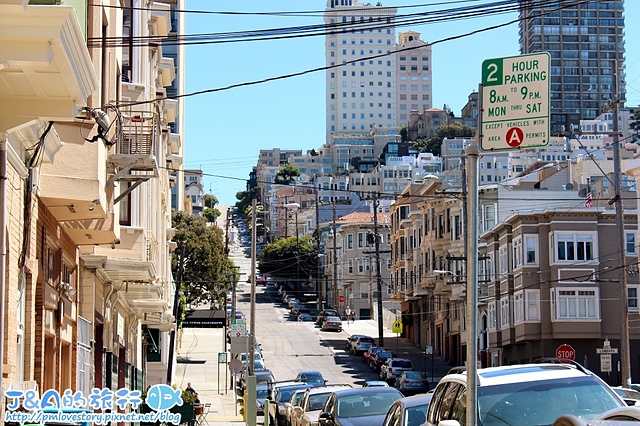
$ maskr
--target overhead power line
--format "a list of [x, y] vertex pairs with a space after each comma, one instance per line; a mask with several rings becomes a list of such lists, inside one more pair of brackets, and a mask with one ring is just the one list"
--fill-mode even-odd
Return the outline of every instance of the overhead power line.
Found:
[[[372, 19], [357, 19], [329, 24], [320, 24], [229, 32], [187, 35], [173, 34], [168, 37], [152, 36], [129, 36], [105, 38], [88, 38], [88, 47], [139, 47], [151, 44], [176, 45], [197, 45], [259, 41], [322, 36], [333, 33], [352, 33], [400, 27], [406, 27], [493, 16], [517, 12], [521, 10], [520, 0], [500, 0], [482, 4], [397, 15], [388, 22], [384, 18]], [[557, 7], [557, 0], [538, 0], [524, 7]], [[586, 2], [588, 0], [573, 0], [561, 6], [563, 8]], [[362, 9], [365, 12], [372, 9]]]
[[[324, 66], [287, 74], [246, 82], [234, 84], [218, 88], [208, 89], [193, 92], [179, 95], [160, 97], [150, 100], [134, 102], [121, 102], [117, 106], [132, 106], [145, 104], [168, 99], [177, 99], [229, 90], [236, 88], [250, 86], [295, 77], [326, 70], [338, 68], [363, 61], [371, 60], [403, 52], [415, 50], [424, 47], [421, 45], [403, 48], [374, 55], [362, 57], [349, 61], [345, 61], [338, 64]], [[519, 21], [519, 18], [503, 23], [474, 30], [461, 34], [440, 39], [430, 43], [430, 45], [438, 44], [467, 37], [473, 35], [489, 31], [506, 26], [510, 25]], [[576, 0], [572, 1], [568, 1], [557, 7], [544, 12], [544, 15], [554, 11], [561, 10], [565, 8], [588, 3], [593, 0]], [[557, 5], [557, 0], [541, 0], [535, 4], [539, 7], [540, 4]], [[512, 2], [518, 0], [503, 0], [507, 2]]]

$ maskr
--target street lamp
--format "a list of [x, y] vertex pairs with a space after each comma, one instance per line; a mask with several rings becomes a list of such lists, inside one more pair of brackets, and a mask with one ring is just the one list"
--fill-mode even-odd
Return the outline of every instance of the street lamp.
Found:
[[295, 202], [284, 204], [288, 211], [290, 209], [294, 211], [295, 216], [296, 238], [296, 282], [295, 287], [298, 294], [300, 290], [300, 262], [299, 255], [300, 257], [299, 247], [298, 224], [298, 211], [300, 208], [300, 204]]

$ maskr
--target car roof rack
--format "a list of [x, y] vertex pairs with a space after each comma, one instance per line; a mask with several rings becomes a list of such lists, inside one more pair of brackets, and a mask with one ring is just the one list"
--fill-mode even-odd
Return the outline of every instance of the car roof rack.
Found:
[[571, 365], [580, 371], [586, 374], [593, 374], [579, 363], [574, 360], [564, 358], [552, 357], [543, 357], [535, 360], [532, 362], [538, 364], [543, 363], [564, 364]]

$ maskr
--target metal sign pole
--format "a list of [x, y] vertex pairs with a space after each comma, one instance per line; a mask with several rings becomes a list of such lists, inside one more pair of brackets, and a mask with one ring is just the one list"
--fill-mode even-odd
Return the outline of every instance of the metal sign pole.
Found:
[[475, 425], [478, 417], [477, 392], [478, 331], [478, 236], [478, 173], [479, 151], [477, 143], [471, 143], [466, 149], [468, 170], [467, 179], [468, 197], [467, 201], [469, 214], [467, 222], [469, 233], [469, 242], [467, 250], [467, 344], [467, 424]]

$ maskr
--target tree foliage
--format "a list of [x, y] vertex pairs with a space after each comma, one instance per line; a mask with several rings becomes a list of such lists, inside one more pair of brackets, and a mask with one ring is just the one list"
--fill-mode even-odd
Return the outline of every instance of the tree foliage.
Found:
[[219, 202], [218, 198], [215, 195], [211, 194], [205, 194], [204, 197], [204, 203], [205, 207], [211, 208], [215, 208], [215, 207]]
[[215, 207], [217, 203], [218, 205], [218, 200], [216, 196], [211, 194], [204, 194], [204, 203], [205, 207], [203, 210], [202, 215], [206, 218], [207, 222], [214, 223], [221, 214], [220, 210]]
[[[317, 271], [318, 251], [311, 237], [307, 236], [301, 237], [297, 240], [296, 236], [292, 236], [287, 238], [283, 238], [265, 246], [259, 260], [259, 269], [261, 273], [269, 273], [276, 279], [292, 281], [296, 282], [298, 289], [301, 282], [306, 282], [309, 276], [315, 276]], [[296, 281], [299, 272], [300, 281]]]
[[439, 157], [441, 153], [441, 147], [442, 141], [446, 138], [467, 138], [475, 136], [475, 129], [462, 123], [455, 122], [451, 124], [440, 126], [437, 131], [432, 137], [419, 139], [414, 142], [414, 147], [420, 152], [429, 152]]
[[295, 178], [301, 175], [300, 170], [293, 166], [288, 164], [277, 172], [274, 183], [278, 184], [289, 185], [295, 182]]
[[184, 246], [184, 264], [181, 282], [181, 291], [185, 298], [187, 304], [192, 306], [213, 301], [224, 299], [224, 295], [230, 287], [230, 274], [232, 270], [233, 262], [225, 255], [222, 229], [216, 226], [208, 226], [204, 217], [191, 215], [180, 211], [172, 211], [172, 225], [176, 232], [173, 239], [178, 245], [172, 260], [172, 271], [175, 278], [179, 278], [178, 269], [180, 264], [181, 246]]
[[250, 209], [252, 205], [252, 201], [260, 191], [260, 187], [257, 186], [248, 191], [240, 191], [236, 193], [236, 200], [237, 198], [236, 206], [241, 214], [246, 216], [247, 213]]

